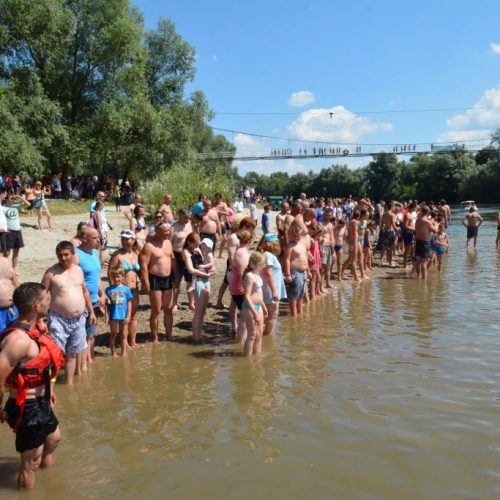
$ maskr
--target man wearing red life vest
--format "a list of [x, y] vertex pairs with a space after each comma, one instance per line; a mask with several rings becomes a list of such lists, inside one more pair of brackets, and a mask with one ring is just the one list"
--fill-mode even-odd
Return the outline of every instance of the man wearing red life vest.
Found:
[[[19, 317], [0, 334], [0, 422], [6, 421], [16, 434], [16, 449], [22, 456], [17, 484], [19, 489], [32, 489], [35, 485], [35, 472], [40, 467], [49, 467], [55, 463], [55, 451], [61, 437], [57, 419], [52, 409], [55, 404], [55, 396], [51, 388], [51, 383], [55, 378], [64, 361], [64, 355], [52, 338], [47, 335], [43, 319], [47, 314], [50, 303], [49, 296], [44, 286], [38, 283], [23, 283], [14, 291], [13, 300], [19, 312]], [[10, 396], [3, 410], [1, 409], [5, 386], [9, 388]]]

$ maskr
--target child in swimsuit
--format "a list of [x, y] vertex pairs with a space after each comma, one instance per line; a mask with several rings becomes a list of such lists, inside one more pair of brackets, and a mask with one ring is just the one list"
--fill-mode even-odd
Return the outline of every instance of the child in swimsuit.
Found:
[[334, 228], [334, 250], [336, 254], [337, 262], [337, 270], [338, 280], [341, 281], [344, 279], [343, 272], [343, 239], [345, 235], [346, 231], [345, 222], [343, 219], [338, 219], [338, 221]]
[[261, 349], [263, 330], [264, 317], [267, 316], [267, 310], [264, 301], [262, 288], [263, 282], [260, 273], [266, 263], [265, 255], [259, 252], [253, 252], [250, 256], [248, 263], [243, 275], [244, 299], [241, 310], [242, 318], [245, 322], [247, 330], [247, 335], [244, 346], [244, 355], [249, 356], [260, 353]]
[[311, 290], [311, 298], [315, 299], [320, 296], [326, 294], [322, 288], [322, 282], [320, 274], [321, 266], [321, 254], [320, 247], [322, 243], [323, 231], [322, 227], [318, 224], [311, 224], [308, 229], [311, 240], [311, 244], [308, 255], [309, 264], [309, 268], [312, 276], [310, 284]]
[[370, 221], [368, 224], [364, 234], [363, 251], [364, 259], [364, 263], [365, 269], [373, 270], [373, 241], [375, 230], [375, 225], [373, 221]]
[[434, 248], [437, 258], [437, 262], [438, 272], [441, 271], [442, 262], [443, 256], [445, 252], [449, 247], [449, 241], [447, 235], [444, 231], [444, 225], [441, 223], [439, 226], [438, 232], [435, 239], [434, 244]]

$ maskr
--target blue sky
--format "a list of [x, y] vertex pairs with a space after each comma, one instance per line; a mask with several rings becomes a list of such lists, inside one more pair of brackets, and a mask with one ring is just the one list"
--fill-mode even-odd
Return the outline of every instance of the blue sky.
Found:
[[[159, 17], [171, 18], [182, 37], [195, 47], [197, 53], [196, 78], [187, 90], [203, 90], [217, 117], [210, 123], [214, 127], [301, 140], [318, 140], [326, 143], [407, 144], [482, 139], [500, 125], [500, 0], [442, 0], [413, 2], [380, 0], [343, 2], [333, 1], [255, 0], [251, 2], [187, 0], [183, 1], [133, 0], [134, 4], [142, 11], [148, 28], [154, 28]], [[286, 169], [289, 173], [319, 169], [330, 165], [333, 159], [237, 162], [241, 174], [253, 170], [263, 173]], [[239, 154], [268, 153], [271, 148], [313, 148], [311, 143], [261, 139], [241, 134], [227, 133], [227, 138], [237, 144]], [[453, 111], [394, 113], [390, 110], [459, 108]], [[365, 164], [369, 158], [340, 161], [355, 167]], [[364, 113], [368, 111], [384, 111], [384, 113]]]

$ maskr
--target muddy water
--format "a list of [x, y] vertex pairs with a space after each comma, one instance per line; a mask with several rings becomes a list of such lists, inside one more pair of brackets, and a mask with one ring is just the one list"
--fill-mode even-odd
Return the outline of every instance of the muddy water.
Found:
[[[64, 437], [57, 467], [41, 473], [34, 498], [252, 498], [450, 498], [463, 497], [498, 498], [500, 494], [500, 315], [499, 311], [500, 253], [493, 248], [496, 231], [492, 209], [481, 231], [478, 250], [464, 251], [465, 230], [456, 223], [448, 231], [453, 245], [440, 277], [433, 271], [427, 283], [402, 278], [395, 271], [386, 278], [334, 290], [331, 296], [311, 306], [303, 320], [282, 319], [276, 339], [265, 339], [263, 356], [248, 360], [234, 354], [240, 350], [233, 344], [195, 346], [177, 343], [148, 346], [126, 360], [99, 360], [89, 376], [70, 389], [60, 385], [58, 411]], [[0, 497], [14, 498], [12, 475], [16, 464], [12, 436], [4, 426], [0, 434]]]

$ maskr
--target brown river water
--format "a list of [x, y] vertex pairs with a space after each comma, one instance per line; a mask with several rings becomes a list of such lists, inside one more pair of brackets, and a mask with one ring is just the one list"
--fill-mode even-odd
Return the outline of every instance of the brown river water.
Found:
[[63, 434], [56, 467], [38, 474], [36, 492], [18, 496], [13, 487], [17, 462], [12, 433], [3, 425], [0, 432], [0, 498], [81, 498], [339, 498], [500, 498], [500, 315], [499, 311], [500, 255], [494, 248], [496, 226], [493, 207], [480, 212], [488, 219], [480, 230], [478, 250], [465, 251], [465, 229], [456, 220], [448, 231], [452, 244], [440, 277], [433, 270], [427, 282], [402, 278], [395, 269], [387, 277], [335, 289], [330, 296], [310, 306], [302, 319], [282, 318], [275, 339], [265, 338], [263, 355], [248, 360], [238, 355], [241, 349], [235, 344], [193, 346], [185, 343], [165, 343], [147, 347], [126, 359], [101, 360], [93, 366], [91, 374], [71, 388], [59, 385], [57, 412]]

